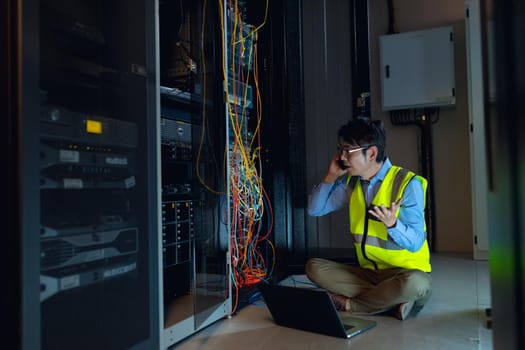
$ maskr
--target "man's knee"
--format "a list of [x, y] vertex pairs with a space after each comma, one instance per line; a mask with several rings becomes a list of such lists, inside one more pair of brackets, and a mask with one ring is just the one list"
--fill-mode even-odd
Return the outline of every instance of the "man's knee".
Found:
[[426, 298], [431, 292], [431, 280], [430, 275], [424, 272], [417, 270], [411, 270], [406, 276], [405, 282], [403, 288], [404, 294], [411, 297], [409, 298], [417, 300]]
[[318, 272], [320, 264], [322, 259], [316, 258], [312, 258], [308, 259], [305, 265], [305, 274], [310, 278], [315, 278]]

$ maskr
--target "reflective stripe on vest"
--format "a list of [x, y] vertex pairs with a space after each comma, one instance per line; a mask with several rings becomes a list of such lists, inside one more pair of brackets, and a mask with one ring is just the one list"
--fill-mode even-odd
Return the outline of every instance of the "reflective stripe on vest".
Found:
[[[390, 238], [387, 240], [380, 239], [379, 237], [369, 236], [368, 236], [366, 240], [366, 244], [368, 245], [390, 250], [402, 250], [405, 249], [401, 247]], [[360, 234], [353, 234], [353, 238], [355, 243], [362, 244], [363, 242], [364, 235]]]

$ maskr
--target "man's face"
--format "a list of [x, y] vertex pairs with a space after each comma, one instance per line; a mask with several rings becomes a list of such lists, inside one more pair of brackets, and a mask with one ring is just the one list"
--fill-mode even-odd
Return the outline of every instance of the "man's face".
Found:
[[352, 145], [342, 140], [339, 144], [339, 156], [342, 163], [347, 169], [349, 174], [352, 176], [365, 176], [370, 168], [372, 163], [369, 156], [369, 146], [362, 147], [357, 145]]

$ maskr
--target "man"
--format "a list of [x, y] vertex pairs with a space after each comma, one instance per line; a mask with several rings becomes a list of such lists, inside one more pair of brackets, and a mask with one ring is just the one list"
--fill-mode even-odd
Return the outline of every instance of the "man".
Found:
[[344, 125], [338, 130], [339, 152], [332, 157], [328, 170], [321, 183], [314, 187], [309, 198], [308, 213], [314, 216], [320, 216], [347, 207], [349, 214], [350, 231], [355, 245], [359, 266], [350, 265], [319, 258], [309, 259], [306, 265], [306, 273], [310, 280], [330, 292], [337, 309], [359, 314], [372, 314], [390, 312], [401, 321], [418, 312], [427, 301], [431, 293], [431, 267], [424, 212], [427, 181], [412, 172], [392, 164], [384, 154], [385, 146], [385, 133], [382, 123], [378, 121], [354, 120]]

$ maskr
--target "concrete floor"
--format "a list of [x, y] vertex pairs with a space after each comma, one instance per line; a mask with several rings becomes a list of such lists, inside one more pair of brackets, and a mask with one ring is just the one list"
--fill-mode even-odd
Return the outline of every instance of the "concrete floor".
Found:
[[[429, 302], [417, 316], [401, 322], [390, 316], [370, 316], [379, 323], [375, 328], [348, 340], [282, 327], [275, 324], [263, 300], [259, 300], [243, 308], [231, 318], [218, 321], [208, 327], [176, 344], [172, 349], [181, 350], [245, 350], [281, 349], [298, 350], [380, 349], [427, 350], [457, 350], [492, 349], [492, 337], [491, 330], [486, 328], [485, 309], [490, 306], [489, 270], [487, 261], [474, 261], [466, 257], [434, 254], [432, 258], [433, 270], [433, 293]], [[282, 282], [283, 284], [309, 282], [304, 275], [295, 275]]]

